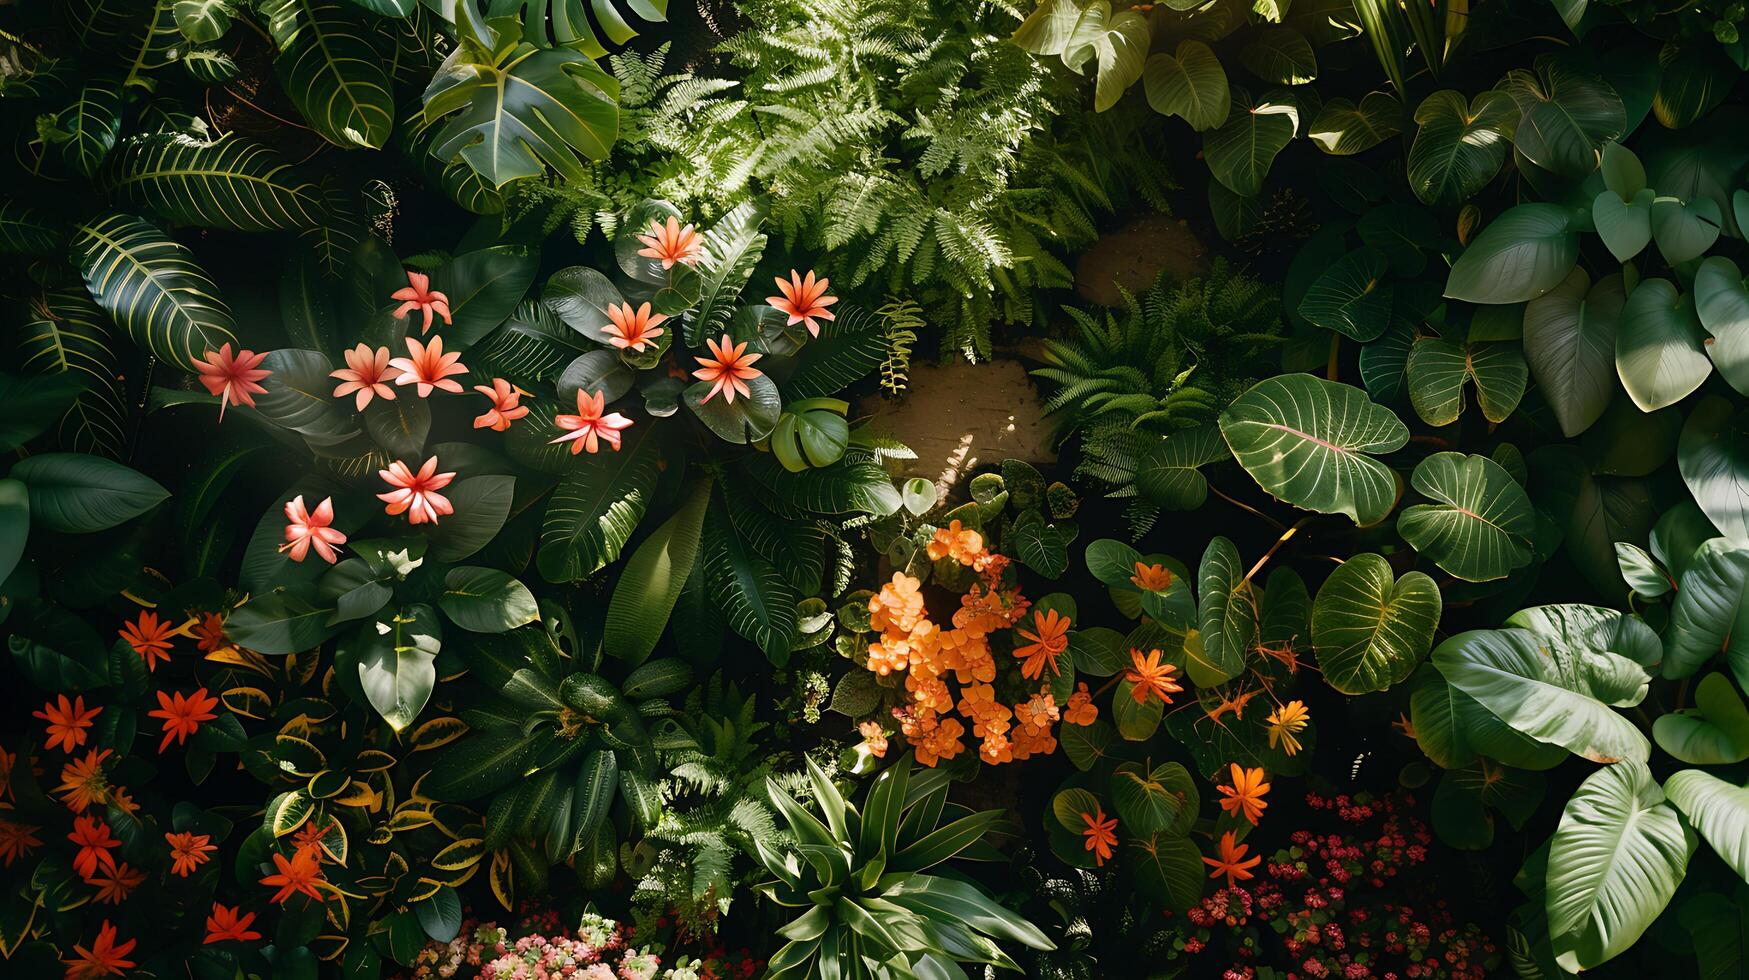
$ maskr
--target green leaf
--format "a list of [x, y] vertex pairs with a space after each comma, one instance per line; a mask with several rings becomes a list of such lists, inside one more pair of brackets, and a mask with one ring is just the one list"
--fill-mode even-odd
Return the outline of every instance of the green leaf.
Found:
[[1653, 724], [1653, 740], [1673, 757], [1692, 765], [1711, 765], [1734, 764], [1749, 759], [1749, 712], [1728, 679], [1721, 672], [1706, 675], [1695, 690], [1694, 706], [1659, 716]]
[[92, 78], [85, 81], [71, 104], [54, 118], [54, 126], [62, 140], [59, 144], [61, 155], [71, 169], [87, 179], [94, 176], [106, 157], [113, 149], [120, 134], [124, 101], [122, 84], [114, 79]]
[[228, 343], [236, 345], [232, 315], [217, 293], [217, 288], [193, 262], [191, 253], [148, 222], [123, 214], [113, 214], [78, 227], [71, 244], [85, 283], [97, 305], [144, 350], [182, 369], [191, 369], [196, 360]]
[[1291, 102], [1266, 100], [1254, 104], [1247, 93], [1240, 89], [1234, 95], [1228, 117], [1218, 128], [1204, 134], [1203, 155], [1216, 179], [1241, 197], [1254, 197], [1261, 191], [1264, 179], [1275, 157], [1291, 140], [1299, 124], [1299, 110]]
[[1515, 730], [1547, 744], [1558, 745], [1595, 762], [1643, 761], [1649, 756], [1649, 745], [1641, 731], [1610, 707], [1636, 705], [1645, 695], [1649, 677], [1631, 660], [1606, 651], [1576, 650], [1561, 642], [1521, 629], [1464, 632], [1448, 639], [1433, 650], [1432, 662], [1453, 687], [1474, 698], [1486, 709]]
[[1205, 865], [1195, 844], [1189, 837], [1162, 832], [1146, 836], [1124, 838], [1123, 858], [1124, 866], [1135, 875], [1137, 886], [1146, 894], [1166, 907], [1180, 913], [1187, 911], [1201, 899], [1205, 883]]
[[1453, 264], [1444, 292], [1446, 297], [1482, 304], [1502, 304], [1529, 301], [1559, 286], [1577, 262], [1579, 241], [1569, 210], [1553, 204], [1535, 203], [1513, 206], [1480, 232]]
[[783, 404], [777, 384], [768, 376], [762, 375], [746, 381], [750, 393], [729, 401], [721, 391], [711, 397], [712, 383], [700, 381], [688, 386], [683, 395], [685, 404], [711, 431], [726, 442], [736, 445], [743, 445], [761, 440], [772, 434], [782, 415]]
[[1749, 677], [1749, 632], [1737, 626], [1749, 612], [1749, 546], [1727, 538], [1713, 538], [1700, 546], [1681, 573], [1665, 639], [1664, 677], [1683, 678], [1695, 673], [1722, 651], [1740, 682]]
[[358, 8], [328, 0], [289, 0], [285, 8], [299, 19], [297, 32], [275, 61], [275, 71], [284, 90], [313, 129], [326, 140], [345, 149], [381, 149], [386, 146], [394, 124], [395, 108], [388, 61], [373, 43], [374, 30]]
[[1113, 106], [1129, 86], [1141, 76], [1151, 34], [1144, 15], [1127, 9], [1113, 15], [1110, 0], [1046, 0], [1014, 31], [1013, 43], [1035, 54], [1060, 57], [1066, 66], [1083, 75], [1089, 62], [1096, 63], [1095, 111], [1103, 112]]
[[708, 592], [736, 632], [758, 645], [775, 665], [786, 662], [797, 634], [796, 605], [799, 599], [793, 587], [766, 556], [752, 549], [732, 525], [724, 503], [713, 498], [703, 537], [706, 561], [705, 569]]
[[446, 120], [430, 152], [444, 162], [460, 157], [497, 189], [519, 178], [539, 176], [545, 164], [572, 181], [588, 180], [578, 154], [590, 160], [605, 159], [618, 131], [618, 83], [588, 56], [564, 49], [543, 49], [514, 36], [519, 26], [514, 18], [486, 20], [472, 4], [457, 5], [457, 44], [423, 94], [427, 121]]
[[23, 555], [28, 538], [30, 518], [28, 488], [17, 479], [0, 479], [0, 583], [4, 583], [17, 567]]
[[1546, 781], [1539, 773], [1516, 770], [1479, 758], [1468, 766], [1448, 770], [1441, 776], [1432, 804], [1433, 827], [1442, 841], [1464, 850], [1484, 850], [1493, 843], [1495, 829], [1494, 809], [1501, 811], [1515, 827], [1521, 828], [1543, 799]]
[[31, 521], [44, 529], [63, 533], [84, 534], [110, 529], [147, 512], [169, 497], [169, 490], [135, 470], [105, 458], [77, 453], [46, 453], [29, 456], [12, 466], [9, 477], [27, 488]]
[[315, 445], [333, 446], [355, 435], [359, 431], [346, 402], [332, 397], [335, 384], [330, 375], [332, 365], [326, 355], [316, 351], [287, 348], [268, 352], [260, 367], [273, 373], [262, 382], [267, 392], [256, 396], [256, 408], [264, 418], [305, 436]]
[[1667, 264], [1674, 266], [1703, 255], [1719, 237], [1723, 224], [1722, 210], [1717, 202], [1709, 197], [1700, 197], [1687, 201], [1672, 196], [1658, 196], [1650, 204], [1650, 220], [1652, 235]]
[[836, 320], [821, 322], [820, 336], [807, 341], [796, 356], [792, 373], [781, 385], [782, 396], [789, 402], [822, 397], [840, 392], [876, 371], [887, 357], [889, 347], [881, 320], [862, 308], [842, 311]]
[[1735, 541], [1749, 541], [1749, 412], [1738, 411], [1735, 404], [1714, 394], [1698, 403], [1683, 427], [1677, 453], [1680, 472], [1695, 502], [1720, 532]]
[[1201, 655], [1186, 647], [1185, 673], [1199, 688], [1217, 685], [1237, 676], [1244, 670], [1244, 657], [1257, 637], [1258, 605], [1251, 583], [1245, 578], [1245, 568], [1233, 543], [1225, 537], [1216, 536], [1204, 552], [1198, 571], [1198, 625], [1201, 636]]
[[1394, 505], [1398, 491], [1397, 475], [1372, 456], [1393, 451], [1407, 444], [1409, 431], [1392, 412], [1371, 402], [1362, 390], [1305, 374], [1289, 374], [1262, 381], [1234, 400], [1219, 418], [1221, 432], [1239, 463], [1266, 491], [1295, 506], [1323, 513], [1344, 513], [1362, 527], [1384, 520]]
[[1629, 949], [1660, 914], [1684, 877], [1694, 840], [1642, 761], [1631, 760], [1604, 767], [1587, 778], [1567, 804], [1549, 847], [1546, 904], [1551, 941], [1561, 968], [1574, 971], [1592, 968]]
[[1711, 338], [1704, 349], [1722, 377], [1740, 394], [1749, 394], [1749, 291], [1736, 264], [1722, 255], [1704, 259], [1695, 273], [1693, 295], [1698, 319]]
[[587, 755], [579, 769], [572, 802], [574, 832], [569, 852], [574, 853], [585, 846], [607, 818], [618, 783], [618, 767], [615, 752], [605, 749], [595, 749]]
[[303, 652], [314, 648], [333, 633], [328, 622], [335, 609], [315, 606], [296, 592], [277, 591], [258, 594], [232, 612], [226, 620], [226, 635], [236, 643], [261, 654], [279, 656]]
[[1627, 542], [1616, 542], [1615, 548], [1622, 576], [1635, 593], [1645, 598], [1656, 598], [1670, 592], [1676, 583], [1654, 557], [1639, 547]]
[[1426, 204], [1459, 205], [1483, 189], [1499, 171], [1508, 154], [1511, 132], [1517, 121], [1518, 109], [1508, 96], [1498, 91], [1483, 92], [1467, 103], [1462, 93], [1443, 89], [1427, 97], [1416, 110], [1415, 119], [1419, 127], [1408, 156], [1408, 180], [1417, 197]]
[[1424, 337], [1414, 342], [1405, 366], [1411, 401], [1418, 415], [1430, 425], [1441, 426], [1453, 423], [1463, 414], [1465, 383], [1474, 384], [1477, 404], [1486, 420], [1496, 423], [1503, 422], [1520, 403], [1528, 381], [1528, 367], [1518, 345], [1510, 342], [1460, 344], [1440, 338]]
[[1728, 97], [1740, 73], [1740, 69], [1726, 53], [1733, 48], [1710, 43], [1707, 37], [1698, 37], [1691, 42], [1686, 38], [1666, 52], [1660, 52], [1659, 62], [1662, 69], [1651, 108], [1659, 123], [1669, 129], [1681, 129], [1703, 118]]
[[434, 610], [423, 604], [412, 604], [387, 617], [363, 624], [358, 633], [357, 668], [361, 686], [372, 707], [397, 733], [409, 727], [424, 707], [437, 681], [435, 661], [442, 645], [441, 628]]
[[437, 269], [432, 286], [448, 296], [453, 322], [442, 329], [447, 350], [463, 350], [479, 341], [507, 320], [518, 307], [534, 280], [540, 264], [539, 251], [522, 245], [497, 245], [460, 254]]
[[1403, 106], [1393, 94], [1386, 92], [1372, 92], [1363, 97], [1358, 106], [1346, 98], [1333, 98], [1323, 104], [1310, 124], [1307, 136], [1327, 154], [1341, 156], [1361, 153], [1401, 133], [1403, 121]]
[[689, 346], [697, 347], [725, 332], [736, 301], [762, 256], [767, 238], [760, 230], [765, 214], [756, 201], [743, 201], [702, 234], [700, 268], [701, 284], [699, 303], [686, 318], [684, 338]]
[[1231, 94], [1226, 74], [1217, 56], [1204, 42], [1193, 38], [1181, 41], [1173, 54], [1157, 53], [1147, 57], [1143, 74], [1145, 94], [1150, 105], [1160, 114], [1181, 116], [1195, 129], [1201, 131], [1214, 129], [1227, 120], [1231, 106]]
[[1229, 458], [1230, 453], [1217, 425], [1206, 423], [1187, 429], [1174, 430], [1159, 439], [1137, 465], [1135, 481], [1139, 492], [1157, 506], [1169, 510], [1194, 510], [1202, 505], [1208, 495], [1208, 483], [1199, 468], [1210, 463]]
[[542, 575], [552, 582], [578, 581], [616, 559], [646, 511], [659, 474], [660, 453], [656, 445], [647, 438], [650, 426], [635, 426], [627, 431], [620, 451], [589, 455], [566, 473], [552, 493], [545, 514], [537, 560]]
[[1594, 199], [1591, 211], [1593, 223], [1599, 236], [1618, 262], [1627, 262], [1641, 253], [1652, 238], [1656, 195], [1650, 188], [1642, 188], [1637, 194], [1625, 201], [1613, 191], [1605, 190]]
[[1706, 772], [1689, 769], [1672, 774], [1664, 783], [1664, 792], [1670, 801], [1709, 844], [1717, 855], [1740, 877], [1749, 878], [1749, 790], [1728, 783]]
[[[79, 384], [81, 389], [61, 416], [54, 435], [61, 448], [119, 457], [128, 441], [126, 393], [120, 378], [122, 374], [111, 326], [83, 289], [76, 287], [50, 291], [31, 302], [18, 335], [19, 368], [26, 373], [56, 377]], [[7, 395], [11, 413], [20, 419], [27, 413], [19, 394]]]
[[1364, 553], [1346, 561], [1332, 572], [1318, 592], [1311, 618], [1312, 641], [1320, 670], [1329, 684], [1342, 693], [1353, 695], [1382, 691], [1409, 678], [1431, 646], [1443, 606], [1434, 580], [1419, 571], [1410, 571], [1395, 580], [1390, 565], [1382, 556]]
[[320, 224], [327, 218], [325, 201], [317, 184], [300, 178], [275, 150], [232, 134], [208, 143], [178, 133], [148, 134], [125, 141], [105, 169], [102, 185], [124, 202], [152, 210], [174, 224], [247, 232], [302, 228]]
[[232, 10], [230, 0], [173, 0], [172, 11], [178, 28], [187, 39], [196, 44], [206, 44], [219, 40], [228, 31], [231, 24]]
[[518, 728], [473, 731], [438, 753], [422, 786], [423, 792], [437, 800], [463, 801], [482, 797], [512, 783], [526, 775], [521, 764], [531, 744]]
[[630, 665], [641, 665], [658, 643], [698, 557], [705, 513], [710, 495], [710, 483], [701, 481], [686, 498], [686, 502], [638, 547], [627, 562], [609, 600], [603, 631], [603, 648], [608, 655], [623, 659]]
[[1398, 518], [1397, 530], [1415, 549], [1450, 574], [1468, 581], [1488, 581], [1501, 578], [1531, 561], [1535, 518], [1530, 501], [1522, 486], [1501, 466], [1484, 456], [1445, 452], [1428, 457], [1417, 466], [1410, 481], [1416, 491], [1435, 502], [1407, 507]]
[[1662, 644], [1657, 634], [1640, 617], [1604, 607], [1573, 603], [1536, 606], [1520, 610], [1505, 619], [1504, 626], [1523, 628], [1556, 640], [1576, 649], [1600, 649], [1624, 656], [1649, 670], [1656, 667], [1663, 658]]
[[456, 511], [427, 532], [432, 557], [436, 560], [450, 562], [466, 559], [490, 543], [502, 528], [514, 502], [515, 477], [505, 475], [489, 474], [458, 479], [445, 492]]
[[1603, 78], [1575, 70], [1553, 60], [1544, 62], [1536, 73], [1521, 69], [1510, 71], [1496, 88], [1506, 93], [1517, 105], [1520, 115], [1513, 137], [1517, 150], [1538, 167], [1569, 178], [1583, 178], [1597, 169], [1601, 144], [1624, 135], [1626, 115], [1622, 99]]
[[1364, 344], [1378, 338], [1390, 324], [1393, 299], [1393, 288], [1385, 278], [1388, 267], [1387, 255], [1378, 248], [1364, 247], [1350, 252], [1339, 259], [1310, 284], [1299, 305], [1299, 315], [1315, 326], [1336, 331]]
[[1578, 436], [1598, 420], [1615, 393], [1614, 359], [1617, 329], [1626, 299], [1620, 275], [1612, 274], [1592, 285], [1584, 270], [1576, 267], [1557, 287], [1528, 303], [1524, 311], [1523, 354], [1545, 398], [1549, 401], [1565, 437]]
[[464, 566], [450, 569], [444, 580], [444, 590], [437, 603], [453, 622], [472, 632], [485, 633], [502, 633], [541, 619], [533, 594], [517, 579], [497, 569]]
[[1150, 770], [1140, 763], [1130, 762], [1117, 767], [1111, 776], [1111, 791], [1117, 814], [1130, 834], [1149, 835], [1159, 832], [1186, 835], [1197, 818], [1200, 807], [1200, 795], [1194, 779], [1182, 764], [1175, 762], [1164, 763]]
[[1256, 39], [1241, 49], [1239, 57], [1242, 64], [1255, 75], [1266, 82], [1279, 85], [1297, 85], [1311, 82], [1317, 77], [1318, 69], [1315, 53], [1303, 34], [1289, 26], [1264, 27], [1256, 34]]
[[1651, 412], [1677, 403], [1698, 388], [1712, 371], [1712, 364], [1705, 352], [1704, 335], [1691, 297], [1679, 294], [1675, 286], [1663, 278], [1641, 280], [1628, 297], [1622, 311], [1616, 337], [1616, 363], [1618, 375], [1632, 400], [1643, 412]]

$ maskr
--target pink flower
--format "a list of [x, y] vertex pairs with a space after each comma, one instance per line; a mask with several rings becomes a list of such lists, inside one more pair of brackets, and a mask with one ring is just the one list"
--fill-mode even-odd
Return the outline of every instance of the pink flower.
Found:
[[491, 386], [479, 385], [473, 389], [492, 401], [492, 406], [484, 413], [476, 417], [472, 423], [475, 428], [489, 427], [495, 431], [506, 431], [512, 422], [527, 415], [530, 409], [520, 404], [520, 397], [529, 394], [505, 379], [495, 378]]
[[687, 224], [682, 228], [677, 218], [670, 216], [665, 225], [658, 219], [653, 219], [648, 232], [637, 236], [639, 241], [646, 246], [638, 252], [638, 256], [661, 260], [663, 270], [671, 269], [676, 262], [690, 266], [695, 265], [701, 258], [701, 242], [693, 225]]
[[441, 335], [433, 339], [428, 347], [413, 337], [405, 338], [410, 357], [392, 359], [388, 365], [400, 372], [394, 381], [398, 385], [416, 384], [419, 397], [427, 397], [434, 388], [454, 393], [462, 393], [461, 383], [448, 379], [453, 375], [465, 374], [468, 369], [459, 362], [460, 352], [447, 354], [443, 352]]
[[743, 396], [750, 396], [750, 390], [745, 381], [762, 376], [762, 372], [750, 366], [764, 355], [758, 353], [746, 354], [747, 341], [735, 346], [730, 335], [724, 333], [720, 342], [707, 339], [707, 345], [714, 358], [695, 357], [701, 368], [694, 372], [694, 377], [714, 385], [701, 402], [706, 403], [719, 392], [723, 393], [727, 402], [733, 403], [737, 392]]
[[342, 397], [356, 393], [356, 409], [363, 412], [374, 396], [393, 401], [396, 392], [386, 383], [390, 370], [390, 350], [384, 346], [373, 351], [368, 345], [361, 343], [343, 354], [348, 367], [331, 372], [330, 376], [344, 382], [334, 389], [334, 397]]
[[616, 452], [620, 449], [622, 437], [620, 431], [632, 425], [632, 421], [619, 413], [603, 414], [605, 406], [605, 392], [590, 393], [578, 390], [578, 415], [559, 414], [555, 419], [556, 424], [569, 433], [549, 441], [553, 444], [572, 442], [571, 452], [574, 456], [586, 449], [590, 453], [597, 453], [599, 448], [598, 440], [607, 442]]
[[288, 523], [285, 529], [286, 543], [278, 548], [282, 553], [289, 550], [291, 559], [302, 563], [313, 546], [320, 557], [332, 564], [338, 560], [333, 547], [344, 543], [347, 539], [345, 534], [332, 527], [333, 511], [331, 497], [324, 499], [313, 512], [307, 510], [302, 494], [285, 504], [284, 510]]
[[611, 323], [602, 329], [614, 347], [640, 353], [666, 331], [657, 327], [668, 318], [663, 314], [651, 314], [651, 304], [646, 302], [634, 311], [629, 303], [623, 306], [610, 303], [606, 309]]
[[434, 314], [441, 316], [446, 325], [452, 324], [451, 313], [447, 296], [442, 292], [429, 289], [429, 277], [422, 273], [407, 271], [409, 286], [399, 289], [391, 295], [390, 299], [403, 301], [393, 314], [398, 318], [403, 317], [412, 310], [417, 309], [423, 312], [422, 337], [432, 328]]
[[811, 336], [818, 337], [819, 325], [816, 320], [835, 320], [835, 315], [824, 308], [838, 302], [837, 297], [825, 295], [830, 280], [823, 278], [816, 279], [815, 271], [810, 270], [805, 279], [792, 269], [789, 282], [778, 276], [775, 281], [782, 296], [767, 297], [767, 303], [788, 314], [787, 326], [804, 323]]
[[209, 349], [204, 358], [194, 361], [200, 380], [212, 395], [219, 396], [221, 400], [220, 422], [229, 403], [255, 407], [252, 394], [267, 392], [258, 382], [271, 375], [270, 371], [258, 368], [266, 355], [243, 350], [233, 357], [230, 343], [226, 343], [216, 352]]
[[393, 516], [408, 512], [410, 524], [437, 523], [439, 515], [449, 515], [455, 511], [447, 498], [436, 492], [449, 485], [455, 476], [455, 472], [437, 473], [438, 460], [435, 456], [426, 461], [417, 473], [412, 472], [407, 464], [398, 460], [392, 463], [389, 469], [379, 471], [379, 476], [386, 482], [397, 489], [376, 496], [387, 503], [386, 513]]

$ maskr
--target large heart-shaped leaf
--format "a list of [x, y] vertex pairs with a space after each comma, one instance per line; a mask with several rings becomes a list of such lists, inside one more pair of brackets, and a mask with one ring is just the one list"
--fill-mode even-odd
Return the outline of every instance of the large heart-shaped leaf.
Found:
[[1317, 77], [1318, 69], [1315, 53], [1303, 34], [1292, 27], [1276, 26], [1261, 29], [1253, 40], [1240, 51], [1240, 61], [1250, 71], [1265, 82], [1278, 85], [1298, 85], [1311, 82]]
[[1678, 446], [1678, 467], [1696, 503], [1720, 532], [1737, 541], [1749, 541], [1749, 416], [1723, 397], [1709, 396], [1698, 404], [1684, 425]]
[[1658, 666], [1663, 656], [1662, 644], [1656, 632], [1640, 617], [1604, 607], [1574, 603], [1563, 603], [1531, 607], [1517, 611], [1504, 621], [1504, 626], [1521, 628], [1552, 638], [1573, 648], [1605, 650], [1628, 658], [1650, 670]]
[[1735, 764], [1749, 758], [1749, 711], [1725, 675], [1713, 673], [1706, 676], [1695, 689], [1694, 706], [1659, 716], [1654, 723], [1653, 736], [1657, 744], [1675, 758], [1693, 765]]
[[1394, 505], [1399, 489], [1396, 474], [1373, 456], [1401, 448], [1408, 442], [1408, 428], [1390, 411], [1372, 402], [1360, 389], [1305, 374], [1289, 374], [1262, 381], [1234, 400], [1219, 418], [1220, 429], [1236, 459], [1267, 492], [1298, 507], [1323, 513], [1343, 513], [1362, 526], [1383, 521]]
[[1227, 120], [1231, 106], [1231, 92], [1226, 74], [1217, 56], [1203, 41], [1192, 38], [1180, 42], [1173, 54], [1159, 53], [1149, 56], [1144, 67], [1144, 89], [1150, 105], [1159, 113], [1183, 117], [1194, 129], [1201, 131], [1213, 129]]
[[1205, 501], [1209, 484], [1198, 468], [1229, 457], [1230, 453], [1215, 424], [1204, 424], [1166, 434], [1152, 447], [1137, 465], [1135, 480], [1138, 491], [1155, 505], [1168, 510], [1194, 510]]
[[1297, 309], [1301, 317], [1316, 326], [1336, 331], [1362, 343], [1369, 342], [1380, 336], [1392, 322], [1393, 288], [1385, 277], [1389, 263], [1385, 251], [1371, 247], [1363, 247], [1345, 254], [1309, 285]]
[[1528, 382], [1528, 368], [1518, 344], [1508, 342], [1459, 344], [1442, 338], [1425, 337], [1414, 341], [1405, 367], [1411, 402], [1419, 416], [1430, 425], [1441, 426], [1455, 422], [1463, 412], [1465, 384], [1474, 384], [1477, 404], [1485, 418], [1496, 423], [1504, 421], [1519, 404]]
[[1535, 530], [1535, 516], [1524, 488], [1498, 463], [1479, 455], [1444, 452], [1428, 457], [1417, 466], [1410, 480], [1415, 490], [1435, 502], [1407, 507], [1398, 519], [1398, 531], [1413, 547], [1450, 574], [1469, 581], [1486, 581], [1501, 578], [1530, 562], [1532, 555], [1531, 540]]
[[372, 25], [357, 7], [332, 0], [286, 0], [279, 15], [295, 18], [297, 30], [274, 63], [284, 90], [316, 132], [331, 143], [347, 149], [382, 149], [387, 143], [394, 125], [395, 106], [387, 59], [377, 51]]
[[1258, 194], [1274, 158], [1291, 140], [1299, 124], [1299, 110], [1291, 101], [1268, 97], [1254, 103], [1244, 89], [1234, 91], [1229, 116], [1218, 128], [1206, 133], [1203, 140], [1203, 156], [1215, 178], [1240, 197], [1252, 197]]
[[1620, 274], [1611, 274], [1592, 285], [1584, 270], [1576, 267], [1559, 286], [1527, 304], [1524, 314], [1523, 343], [1525, 357], [1565, 436], [1574, 437], [1589, 428], [1603, 413], [1615, 391], [1614, 361], [1617, 325], [1626, 299]]
[[1517, 69], [1509, 72], [1497, 87], [1516, 102], [1520, 115], [1513, 137], [1516, 149], [1540, 168], [1570, 178], [1582, 178], [1597, 168], [1599, 147], [1606, 141], [1622, 136], [1627, 119], [1622, 99], [1604, 79], [1551, 60], [1540, 66], [1539, 72]]
[[1495, 91], [1483, 92], [1467, 103], [1460, 91], [1444, 90], [1429, 95], [1416, 110], [1415, 119], [1419, 126], [1407, 160], [1409, 182], [1417, 197], [1425, 203], [1455, 205], [1467, 200], [1481, 190], [1498, 171], [1507, 158], [1511, 134], [1519, 116], [1516, 106], [1506, 94]]
[[1453, 264], [1444, 292], [1447, 297], [1482, 304], [1504, 304], [1529, 301], [1557, 287], [1577, 263], [1579, 240], [1569, 210], [1554, 204], [1534, 203], [1513, 206], [1480, 232]]
[[1716, 201], [1708, 197], [1700, 197], [1687, 201], [1671, 196], [1659, 196], [1654, 199], [1650, 207], [1651, 232], [1667, 264], [1677, 265], [1703, 255], [1719, 237], [1723, 224], [1722, 210]]
[[1521, 629], [1464, 632], [1444, 641], [1432, 652], [1432, 662], [1451, 685], [1474, 699], [1510, 727], [1541, 742], [1560, 746], [1595, 762], [1616, 762], [1626, 759], [1645, 761], [1649, 755], [1649, 743], [1637, 727], [1610, 707], [1632, 707], [1645, 697], [1649, 677], [1635, 662], [1607, 651], [1576, 650], [1558, 641]]
[[1473, 762], [1478, 754], [1518, 768], [1543, 770], [1551, 768], [1568, 759], [1568, 753], [1560, 747], [1537, 741], [1512, 728], [1467, 694], [1449, 684], [1431, 663], [1423, 663], [1414, 673], [1410, 697], [1410, 716], [1416, 742], [1432, 761], [1446, 769], [1460, 768]]
[[1599, 236], [1618, 262], [1627, 262], [1639, 254], [1652, 239], [1656, 194], [1649, 188], [1642, 188], [1627, 200], [1611, 190], [1598, 193], [1592, 204], [1592, 219]]
[[446, 350], [464, 350], [504, 323], [516, 310], [535, 278], [540, 262], [539, 251], [520, 245], [496, 245], [459, 254], [437, 269], [432, 285], [447, 295], [453, 321], [442, 329]]
[[1327, 683], [1342, 693], [1353, 695], [1382, 691], [1407, 679], [1430, 648], [1443, 604], [1437, 586], [1429, 576], [1414, 570], [1395, 580], [1389, 562], [1377, 554], [1362, 554], [1348, 560], [1332, 572], [1319, 591], [1311, 615], [1312, 640], [1320, 669]]
[[144, 350], [183, 369], [191, 369], [195, 360], [227, 343], [235, 345], [234, 322], [215, 285], [195, 263], [190, 252], [151, 224], [126, 214], [114, 214], [78, 227], [71, 244], [88, 290], [98, 306]]
[[435, 611], [425, 604], [414, 604], [362, 625], [355, 635], [356, 648], [350, 652], [356, 661], [360, 685], [373, 708], [397, 733], [411, 725], [425, 705], [437, 680], [435, 661], [442, 644], [441, 626]]
[[1739, 269], [1733, 261], [1720, 255], [1703, 260], [1695, 275], [1693, 293], [1697, 317], [1712, 339], [1705, 346], [1706, 352], [1721, 375], [1739, 394], [1749, 395], [1749, 293]]
[[1637, 406], [1646, 413], [1677, 403], [1698, 388], [1713, 370], [1705, 351], [1704, 335], [1691, 296], [1682, 295], [1670, 281], [1656, 278], [1641, 281], [1628, 297], [1621, 314], [1616, 337], [1616, 368], [1624, 387]]
[[1403, 125], [1403, 106], [1395, 96], [1388, 92], [1372, 92], [1363, 97], [1358, 105], [1345, 98], [1335, 98], [1325, 102], [1312, 120], [1307, 132], [1308, 138], [1327, 154], [1341, 156], [1361, 153], [1400, 133]]
[[457, 4], [457, 46], [441, 66], [424, 94], [426, 119], [434, 121], [448, 117], [430, 152], [443, 162], [461, 157], [497, 189], [518, 178], [538, 176], [544, 163], [573, 181], [587, 180], [579, 155], [592, 160], [605, 158], [618, 132], [618, 83], [593, 60], [572, 50], [539, 48], [515, 37], [521, 27], [514, 18], [486, 20], [472, 4]]
[[1630, 760], [1607, 766], [1590, 775], [1569, 800], [1549, 847], [1545, 897], [1550, 937], [1561, 968], [1575, 972], [1594, 967], [1629, 949], [1658, 917], [1683, 879], [1695, 841], [1642, 761]]
[[181, 134], [149, 134], [127, 140], [105, 169], [102, 184], [123, 201], [148, 208], [176, 224], [249, 232], [302, 228], [322, 223], [328, 211], [319, 186], [299, 178], [289, 163], [271, 148], [234, 135], [206, 143]]

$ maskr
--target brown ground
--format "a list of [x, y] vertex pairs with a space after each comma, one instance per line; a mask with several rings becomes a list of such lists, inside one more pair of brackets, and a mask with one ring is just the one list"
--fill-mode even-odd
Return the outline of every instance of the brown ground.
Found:
[[1192, 278], [1206, 271], [1208, 263], [1207, 250], [1182, 219], [1155, 213], [1138, 219], [1118, 231], [1106, 235], [1080, 256], [1076, 266], [1076, 292], [1086, 300], [1108, 307], [1120, 306], [1122, 302], [1118, 285], [1136, 294], [1148, 288], [1163, 270], [1175, 282]]

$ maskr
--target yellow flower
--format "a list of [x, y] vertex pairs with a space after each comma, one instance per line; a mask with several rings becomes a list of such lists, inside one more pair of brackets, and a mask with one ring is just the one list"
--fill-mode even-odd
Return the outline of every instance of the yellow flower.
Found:
[[1309, 711], [1301, 700], [1292, 700], [1274, 710], [1266, 719], [1268, 727], [1268, 741], [1271, 748], [1276, 747], [1279, 741], [1284, 752], [1290, 757], [1296, 754], [1302, 746], [1295, 735], [1303, 730], [1309, 722]]

